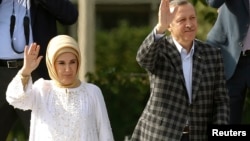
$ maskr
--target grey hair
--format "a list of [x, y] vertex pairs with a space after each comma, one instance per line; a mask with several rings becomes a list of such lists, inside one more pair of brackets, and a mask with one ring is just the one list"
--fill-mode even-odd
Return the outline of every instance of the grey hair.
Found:
[[169, 6], [170, 5], [171, 6], [175, 6], [173, 7], [187, 4], [192, 4], [187, 0], [170, 0]]
[[[194, 5], [190, 2], [188, 1], [190, 0], [170, 0], [169, 5], [169, 6], [173, 7], [180, 6], [184, 5], [189, 4], [193, 6]], [[196, 10], [194, 7], [195, 12], [196, 14]]]

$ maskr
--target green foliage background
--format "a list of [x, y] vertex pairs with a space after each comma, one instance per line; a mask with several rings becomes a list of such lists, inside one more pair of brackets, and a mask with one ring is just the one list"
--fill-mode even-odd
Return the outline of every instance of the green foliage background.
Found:
[[[130, 25], [125, 20], [120, 22], [119, 26], [108, 31], [103, 30], [96, 33], [96, 74], [88, 74], [89, 80], [99, 86], [102, 90], [106, 102], [113, 131], [116, 141], [123, 141], [125, 137], [131, 135], [149, 97], [149, 84], [146, 72], [141, 68], [140, 68], [135, 59], [137, 50], [144, 38], [152, 31], [153, 27], [144, 26], [142, 27], [135, 27]], [[205, 41], [207, 33], [208, 33], [214, 23], [217, 16], [217, 10], [207, 7], [202, 1], [194, 0], [197, 11], [199, 27], [197, 38]], [[244, 122], [248, 122], [250, 112], [244, 111]], [[246, 102], [246, 110], [249, 105], [248, 100]]]
[[148, 78], [143, 69], [139, 67], [135, 60], [135, 56], [138, 48], [141, 42], [150, 31], [151, 29], [147, 27], [142, 27], [138, 28], [127, 25], [126, 21], [122, 21], [119, 27], [114, 29], [110, 31], [101, 31], [97, 32], [96, 39], [96, 54], [97, 58], [96, 63], [96, 73], [88, 75], [90, 81], [98, 85], [102, 89], [105, 99], [107, 106], [114, 135], [117, 141], [122, 141], [125, 135], [130, 135], [136, 123], [138, 118], [144, 107], [147, 98], [149, 93], [149, 89]]

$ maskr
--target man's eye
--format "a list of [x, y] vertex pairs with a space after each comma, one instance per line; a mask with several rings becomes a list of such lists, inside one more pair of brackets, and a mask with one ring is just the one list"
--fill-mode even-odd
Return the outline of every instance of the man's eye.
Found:
[[185, 21], [185, 19], [180, 19], [176, 22], [181, 23]]

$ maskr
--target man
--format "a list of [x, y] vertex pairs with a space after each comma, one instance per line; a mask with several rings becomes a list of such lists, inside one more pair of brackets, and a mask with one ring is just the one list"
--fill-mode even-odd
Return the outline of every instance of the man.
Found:
[[230, 124], [242, 124], [242, 116], [243, 110], [247, 89], [250, 89], [250, 45], [250, 32], [249, 27], [250, 21], [249, 0], [206, 0], [209, 6], [216, 8], [219, 8], [218, 16], [216, 21], [214, 25], [210, 31], [207, 36], [207, 42], [213, 46], [221, 48], [224, 60], [225, 73], [227, 82], [227, 86], [229, 90], [230, 102]]
[[[78, 17], [78, 11], [76, 7], [68, 0], [50, 0], [46, 1], [42, 0], [0, 0], [0, 36], [1, 34], [0, 43], [0, 79], [0, 114], [1, 112], [0, 121], [0, 141], [5, 141], [7, 137], [9, 132], [18, 119], [22, 119], [21, 120], [24, 126], [27, 134], [29, 133], [30, 111], [28, 112], [21, 111], [11, 106], [6, 102], [5, 95], [6, 89], [8, 84], [22, 66], [23, 60], [23, 51], [25, 46], [35, 42], [41, 46], [40, 55], [45, 57], [45, 53], [46, 49], [48, 43], [51, 38], [57, 35], [57, 21], [64, 25], [69, 25], [73, 24], [77, 21]], [[43, 77], [48, 80], [48, 73], [46, 69], [45, 60], [43, 59], [39, 68], [32, 75], [36, 78]]]
[[[144, 68], [148, 72], [150, 81], [151, 94], [146, 106], [136, 126], [132, 136], [132, 141], [193, 141], [207, 141], [207, 130], [208, 124], [227, 124], [229, 120], [229, 98], [227, 92], [224, 74], [223, 62], [220, 50], [217, 48], [213, 48], [196, 39], [197, 25], [196, 13], [193, 5], [186, 0], [161, 0], [158, 17], [158, 23], [153, 32], [148, 35], [138, 50], [136, 59], [140, 66]], [[165, 37], [164, 33], [168, 30], [172, 36]]]

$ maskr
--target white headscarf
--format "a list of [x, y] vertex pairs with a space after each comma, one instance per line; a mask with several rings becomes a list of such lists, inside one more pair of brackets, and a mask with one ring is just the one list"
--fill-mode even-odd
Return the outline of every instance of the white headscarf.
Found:
[[[59, 87], [72, 88], [77, 87], [80, 85], [80, 81], [78, 77], [79, 70], [81, 62], [81, 56], [78, 44], [77, 43], [73, 38], [67, 35], [58, 35], [51, 39], [47, 47], [46, 56], [46, 63], [48, 70], [49, 75], [52, 80], [54, 80]], [[78, 61], [77, 72], [75, 77], [75, 81], [71, 84], [67, 85], [60, 83], [58, 76], [55, 69], [55, 62], [57, 58], [57, 57], [63, 53], [69, 53], [67, 52], [73, 53], [76, 57]]]

